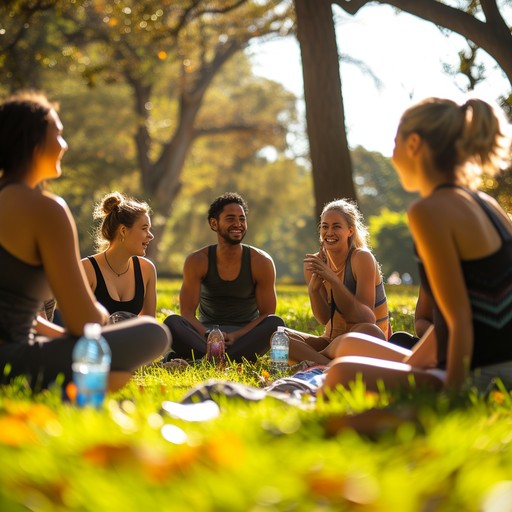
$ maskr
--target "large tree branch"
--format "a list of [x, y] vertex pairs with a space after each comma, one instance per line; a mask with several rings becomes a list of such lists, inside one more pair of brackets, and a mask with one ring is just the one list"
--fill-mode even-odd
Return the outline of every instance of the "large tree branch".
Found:
[[327, 0], [337, 5], [350, 14], [354, 14], [362, 7], [372, 1], [397, 7], [403, 11], [440, 26], [459, 34], [471, 41], [491, 55], [503, 70], [512, 85], [512, 35], [499, 10], [495, 0], [481, 0], [481, 5], [487, 21], [481, 21], [467, 12], [442, 3], [436, 0]]
[[201, 16], [205, 14], [225, 14], [234, 10], [246, 3], [249, 0], [236, 0], [233, 4], [226, 6], [222, 8], [214, 8], [208, 7], [200, 9], [196, 12], [197, 17]]
[[240, 123], [229, 123], [224, 125], [218, 126], [201, 127], [194, 130], [193, 135], [194, 138], [198, 138], [203, 136], [220, 135], [234, 132], [249, 133], [262, 133], [272, 131], [276, 129], [276, 127], [281, 128], [281, 127], [275, 124], [265, 123], [254, 124]]

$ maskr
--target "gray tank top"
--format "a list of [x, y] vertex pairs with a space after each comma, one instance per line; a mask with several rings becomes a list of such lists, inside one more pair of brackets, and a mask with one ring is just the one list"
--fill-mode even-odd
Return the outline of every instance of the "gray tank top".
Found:
[[[52, 295], [43, 266], [27, 264], [11, 254], [4, 247], [0, 246], [0, 340], [9, 343], [29, 343], [33, 338], [32, 323], [44, 300], [49, 299]], [[13, 182], [5, 182], [0, 185], [1, 190]]]
[[218, 245], [210, 245], [208, 249], [208, 271], [201, 284], [200, 299], [198, 314], [199, 321], [205, 324], [210, 324], [243, 326], [259, 316], [259, 312], [257, 306], [255, 294], [255, 285], [253, 281], [251, 269], [251, 246], [242, 245], [242, 260], [240, 272], [236, 279], [229, 281], [221, 279], [218, 273], [216, 251]]

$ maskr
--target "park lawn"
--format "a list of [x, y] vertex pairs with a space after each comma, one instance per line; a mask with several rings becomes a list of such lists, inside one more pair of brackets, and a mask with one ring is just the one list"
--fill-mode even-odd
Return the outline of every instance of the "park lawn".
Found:
[[[498, 389], [484, 398], [471, 391], [461, 396], [413, 394], [366, 393], [361, 383], [333, 394], [328, 402], [290, 404], [271, 398], [256, 402], [219, 397], [220, 414], [210, 420], [192, 421], [169, 416], [161, 406], [166, 401], [179, 401], [193, 386], [210, 379], [228, 380], [261, 387], [270, 381], [267, 357], [254, 364], [232, 364], [220, 371], [206, 363], [180, 370], [165, 370], [155, 365], [140, 371], [122, 391], [108, 397], [103, 411], [81, 410], [62, 400], [59, 388], [32, 397], [21, 381], [3, 389], [0, 398], [0, 511], [140, 511], [144, 510], [201, 511], [487, 511], [506, 511], [512, 501], [512, 402], [509, 393]], [[311, 317], [306, 289], [301, 286], [280, 286], [278, 312], [291, 327], [320, 331]], [[387, 287], [394, 330], [411, 329], [416, 288]], [[162, 281], [159, 285], [159, 321], [177, 307], [178, 282]], [[354, 422], [359, 412], [369, 416], [362, 427]]]

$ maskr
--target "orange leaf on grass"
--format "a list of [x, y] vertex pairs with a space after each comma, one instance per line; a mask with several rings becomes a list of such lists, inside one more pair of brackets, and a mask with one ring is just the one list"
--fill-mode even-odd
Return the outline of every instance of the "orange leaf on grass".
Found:
[[305, 480], [309, 490], [313, 495], [327, 500], [331, 502], [347, 502], [357, 504], [363, 506], [370, 506], [376, 503], [379, 495], [379, 490], [374, 479], [366, 474], [338, 475], [320, 471], [306, 476]]
[[112, 467], [121, 464], [121, 463], [134, 462], [136, 458], [132, 446], [125, 444], [116, 444], [101, 443], [88, 447], [82, 454], [85, 460], [100, 467]]
[[77, 387], [75, 383], [71, 381], [66, 386], [65, 391], [67, 396], [71, 402], [72, 403], [76, 403], [77, 391]]
[[37, 435], [23, 419], [15, 416], [4, 416], [0, 418], [0, 443], [6, 445], [14, 447], [20, 447], [26, 444], [33, 444], [37, 442]]
[[492, 401], [499, 405], [502, 405], [505, 401], [506, 398], [504, 393], [502, 391], [498, 390], [494, 390], [490, 393], [489, 397]]
[[25, 422], [28, 422], [36, 425], [40, 427], [45, 427], [48, 423], [58, 420], [56, 415], [47, 405], [36, 403], [6, 400], [4, 406], [6, 411], [10, 417], [17, 418]]
[[166, 482], [171, 477], [184, 474], [200, 460], [201, 447], [197, 446], [182, 445], [177, 450], [170, 453], [165, 453], [146, 447], [141, 448], [137, 453], [140, 467], [143, 472], [144, 476], [154, 483], [160, 484]]
[[204, 447], [209, 458], [216, 466], [225, 467], [235, 467], [241, 464], [244, 457], [244, 445], [241, 439], [237, 436], [227, 434], [210, 440], [206, 443]]

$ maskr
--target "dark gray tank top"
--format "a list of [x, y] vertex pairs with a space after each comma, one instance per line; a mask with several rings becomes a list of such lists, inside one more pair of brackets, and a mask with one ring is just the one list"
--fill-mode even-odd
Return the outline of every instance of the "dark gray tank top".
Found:
[[216, 253], [217, 245], [210, 245], [208, 249], [208, 271], [201, 284], [200, 299], [198, 314], [199, 321], [205, 324], [234, 325], [245, 325], [259, 316], [259, 312], [257, 306], [255, 294], [255, 285], [253, 281], [251, 269], [251, 246], [242, 245], [242, 260], [240, 272], [236, 279], [229, 281], [221, 279], [218, 273]]
[[[33, 338], [32, 323], [44, 300], [50, 299], [52, 294], [43, 266], [27, 264], [11, 254], [4, 247], [0, 246], [0, 340], [9, 343], [27, 343]], [[13, 182], [5, 182], [0, 186], [1, 190]]]

